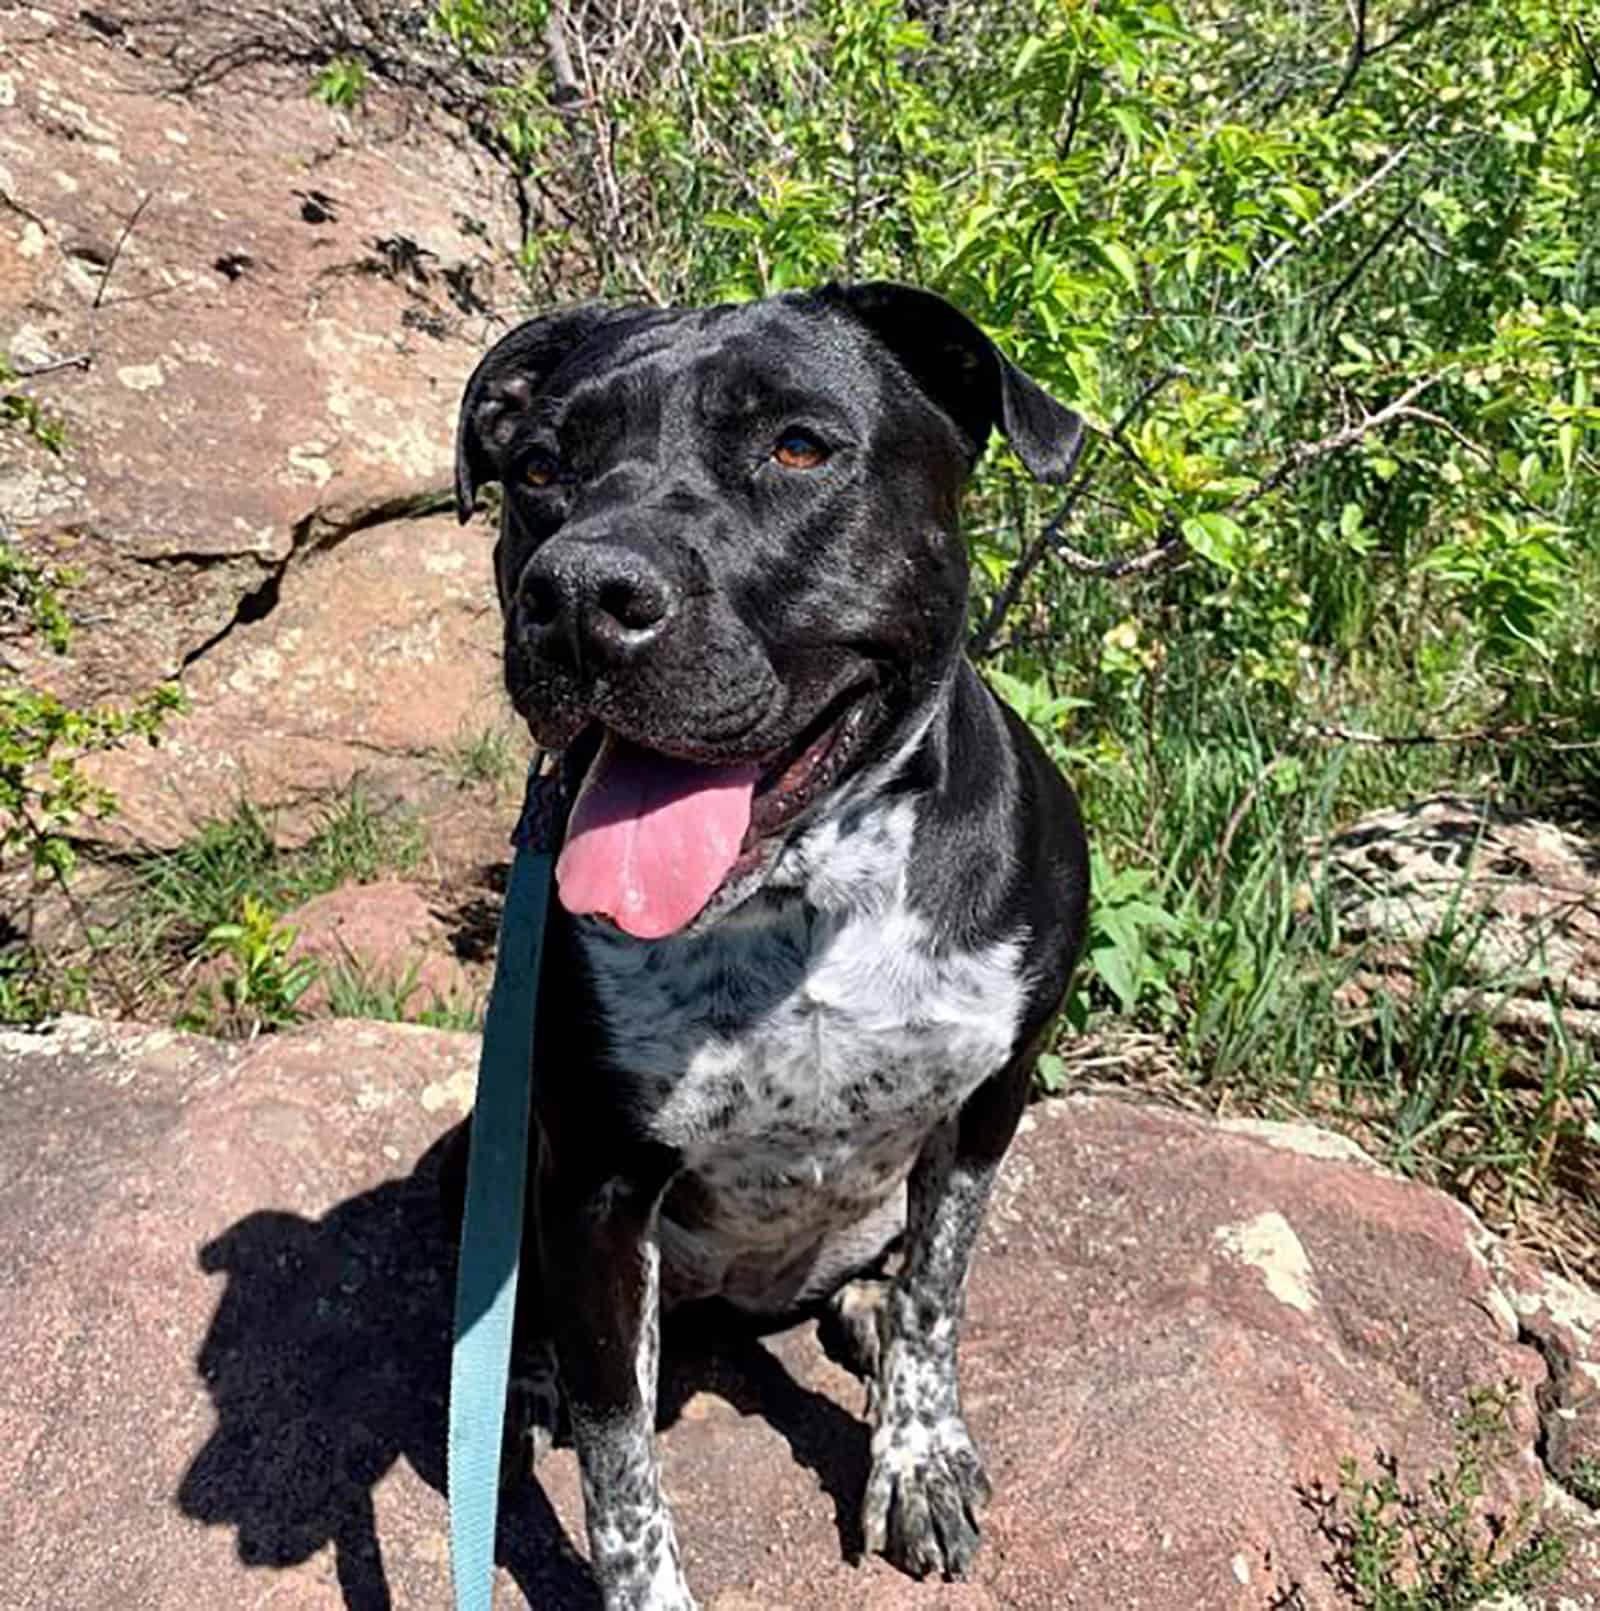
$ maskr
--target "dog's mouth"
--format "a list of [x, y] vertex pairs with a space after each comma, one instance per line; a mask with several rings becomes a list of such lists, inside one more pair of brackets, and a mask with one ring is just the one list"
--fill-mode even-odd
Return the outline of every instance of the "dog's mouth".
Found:
[[605, 728], [574, 800], [556, 873], [561, 904], [573, 914], [603, 916], [637, 939], [659, 939], [691, 923], [723, 888], [757, 867], [767, 846], [840, 780], [872, 731], [879, 700], [875, 683], [858, 684], [829, 702], [795, 739], [776, 751], [741, 762], [715, 764], [669, 755]]

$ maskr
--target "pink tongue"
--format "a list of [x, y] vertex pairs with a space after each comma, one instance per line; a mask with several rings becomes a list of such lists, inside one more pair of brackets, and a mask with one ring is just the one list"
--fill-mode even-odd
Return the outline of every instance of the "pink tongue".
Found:
[[706, 766], [662, 756], [608, 733], [574, 803], [556, 873], [561, 902], [572, 914], [605, 914], [635, 938], [654, 939], [674, 933], [699, 913], [733, 866], [750, 823], [752, 797], [760, 769], [756, 765]]

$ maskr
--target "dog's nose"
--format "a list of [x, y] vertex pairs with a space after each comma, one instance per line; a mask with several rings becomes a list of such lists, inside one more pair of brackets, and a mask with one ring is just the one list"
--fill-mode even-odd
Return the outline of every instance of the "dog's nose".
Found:
[[661, 569], [639, 550], [611, 542], [555, 542], [537, 552], [525, 570], [519, 590], [524, 632], [531, 648], [543, 655], [571, 654], [586, 660], [614, 664], [640, 654], [661, 635], [677, 604], [677, 589]]

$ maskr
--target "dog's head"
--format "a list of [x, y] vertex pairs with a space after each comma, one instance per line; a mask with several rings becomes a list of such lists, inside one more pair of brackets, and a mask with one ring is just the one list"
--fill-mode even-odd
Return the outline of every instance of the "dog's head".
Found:
[[968, 575], [956, 512], [961, 487], [995, 428], [1003, 431], [1033, 475], [1057, 481], [1072, 472], [1082, 423], [1012, 365], [976, 326], [939, 297], [908, 287], [873, 282], [697, 311], [579, 308], [526, 322], [484, 357], [466, 388], [457, 439], [457, 509], [467, 519], [479, 484], [497, 480], [505, 490], [495, 568], [505, 623], [505, 670], [510, 697], [543, 745], [568, 751], [585, 771], [559, 873], [568, 909], [608, 914], [630, 933], [653, 938], [725, 909], [749, 893], [786, 830], [875, 755], [938, 690], [962, 644]]

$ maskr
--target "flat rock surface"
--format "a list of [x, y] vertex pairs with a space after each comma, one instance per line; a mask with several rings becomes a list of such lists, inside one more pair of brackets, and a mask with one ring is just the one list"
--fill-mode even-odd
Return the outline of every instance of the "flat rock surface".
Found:
[[[281, 839], [302, 838], [314, 828], [320, 807], [359, 779], [372, 795], [427, 816], [446, 813], [459, 792], [451, 773], [453, 753], [491, 733], [507, 747], [507, 771], [519, 780], [527, 752], [500, 687], [500, 625], [489, 574], [489, 537], [480, 525], [460, 528], [452, 516], [387, 523], [290, 570], [271, 616], [236, 627], [185, 675], [191, 711], [168, 722], [159, 749], [138, 745], [96, 759], [92, 771], [118, 795], [119, 810], [96, 830], [114, 842], [169, 849], [244, 799], [273, 818]], [[510, 803], [500, 808], [500, 849], [516, 813]]]
[[[520, 314], [529, 293], [512, 262], [523, 229], [504, 171], [437, 93], [374, 77], [356, 111], [335, 111], [309, 94], [330, 17], [309, 8], [173, 7], [132, 0], [107, 10], [6, 8], [0, 28], [0, 352], [66, 437], [54, 455], [13, 429], [0, 438], [0, 534], [73, 575], [63, 596], [75, 627], [68, 657], [24, 639], [7, 645], [14, 671], [75, 701], [126, 701], [163, 678], [180, 680], [190, 712], [167, 722], [162, 743], [91, 757], [85, 768], [118, 797], [117, 812], [79, 825], [92, 851], [169, 849], [245, 800], [290, 844], [312, 832], [321, 807], [355, 784], [425, 820], [434, 861], [418, 877], [450, 879], [478, 901], [486, 868], [500, 860], [528, 747], [501, 693], [489, 523], [461, 529], [449, 513], [456, 408], [464, 380], [487, 343]], [[503, 757], [510, 799], [460, 789], [451, 757], [488, 737]], [[389, 19], [419, 53], [437, 46], [416, 17]]]
[[480, 1009], [488, 981], [483, 968], [470, 970], [453, 950], [451, 933], [439, 911], [416, 886], [397, 879], [384, 879], [368, 884], [347, 884], [315, 898], [288, 914], [284, 921], [296, 931], [290, 958], [312, 958], [320, 965], [321, 975], [296, 1003], [301, 1011], [315, 1016], [328, 1012], [334, 985], [342, 978], [375, 990], [392, 992], [404, 1017], [414, 1019], [424, 1010], [452, 1009], [466, 1014]]
[[83, 578], [70, 599], [81, 626], [74, 662], [44, 669], [79, 692], [120, 694], [176, 672], [263, 597], [296, 550], [375, 502], [446, 485], [451, 471], [454, 409], [462, 382], [497, 323], [492, 310], [521, 291], [507, 264], [518, 234], [510, 195], [488, 156], [422, 96], [395, 96], [375, 85], [358, 116], [336, 112], [311, 99], [312, 59], [293, 57], [290, 12], [130, 1], [110, 12], [8, 8], [0, 35], [0, 284], [0, 348], [67, 432], [63, 456], [26, 451], [22, 432], [8, 432], [0, 457], [0, 519]]
[[[1228, 1126], [1088, 1095], [1035, 1107], [1006, 1165], [971, 1286], [964, 1370], [966, 1405], [997, 1490], [972, 1582], [915, 1585], [880, 1561], [856, 1560], [867, 1443], [857, 1384], [824, 1359], [808, 1327], [763, 1340], [680, 1338], [664, 1375], [662, 1456], [692, 1579], [704, 1606], [720, 1611], [790, 1608], [1334, 1608], [1329, 1545], [1301, 1498], [1308, 1485], [1333, 1483], [1341, 1456], [1391, 1450], [1411, 1479], [1449, 1462], [1453, 1424], [1471, 1387], [1513, 1380], [1524, 1390], [1492, 1501], [1558, 1500], [1571, 1461], [1594, 1449], [1600, 1303], [1513, 1257], [1449, 1199], [1376, 1170], [1351, 1146], [1316, 1131], [1257, 1124]], [[448, 1604], [442, 1444], [452, 1254], [436, 1205], [437, 1140], [466, 1112], [478, 1048], [474, 1037], [392, 1025], [319, 1024], [243, 1046], [69, 1018], [50, 1034], [0, 1034], [0, 1346], [10, 1382], [0, 1406], [0, 1598], [5, 1606], [371, 1608]], [[592, 1608], [572, 1454], [562, 1449], [506, 1502], [498, 1605]], [[1573, 1549], [1554, 1609], [1600, 1606], [1600, 1566], [1590, 1513], [1567, 1498]]]

